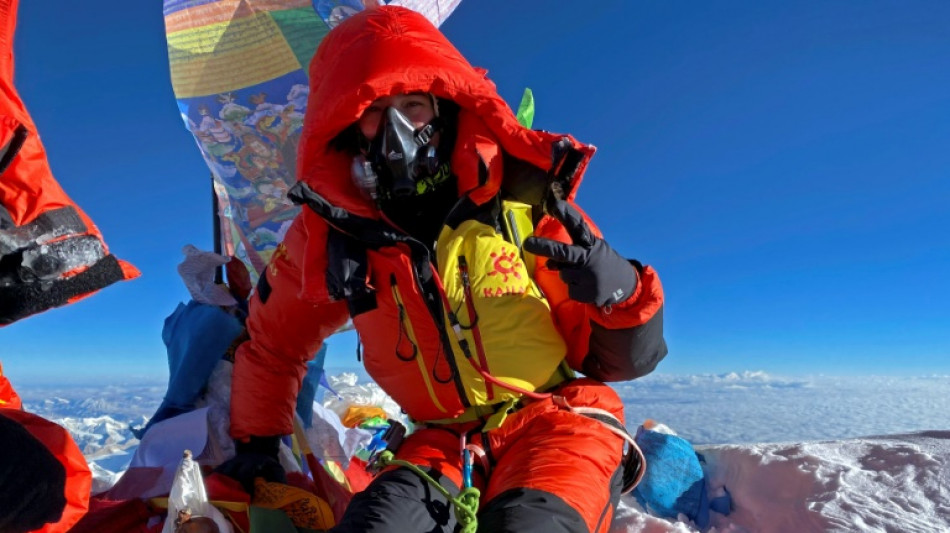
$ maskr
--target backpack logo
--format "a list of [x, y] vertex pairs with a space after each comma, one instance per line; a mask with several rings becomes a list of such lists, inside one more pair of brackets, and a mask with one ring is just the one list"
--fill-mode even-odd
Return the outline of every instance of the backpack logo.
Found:
[[275, 250], [270, 260], [267, 268], [268, 274], [275, 278], [278, 274], [278, 270], [277, 263], [279, 259], [287, 260], [289, 254], [285, 245], [282, 241]]
[[523, 268], [521, 261], [517, 259], [514, 251], [507, 252], [506, 248], [502, 247], [500, 256], [497, 252], [492, 252], [490, 256], [493, 260], [493, 270], [488, 272], [488, 276], [502, 276], [502, 283], [508, 283], [510, 274], [517, 279], [521, 279], [521, 275], [517, 268]]
[[498, 297], [508, 295], [525, 294], [526, 288], [523, 273], [525, 268], [516, 251], [511, 251], [503, 245], [498, 251], [490, 254], [492, 271], [487, 272], [486, 279], [492, 279], [501, 286], [491, 286], [482, 288], [483, 297]]

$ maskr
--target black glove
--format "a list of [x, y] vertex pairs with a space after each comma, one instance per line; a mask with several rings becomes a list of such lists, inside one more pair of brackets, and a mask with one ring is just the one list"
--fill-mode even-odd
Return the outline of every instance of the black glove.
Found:
[[560, 278], [567, 284], [569, 298], [584, 303], [592, 303], [599, 307], [620, 303], [627, 299], [636, 288], [637, 278], [633, 265], [614, 250], [603, 240], [594, 236], [578, 211], [565, 200], [553, 199], [548, 203], [548, 213], [563, 223], [574, 244], [568, 244], [544, 238], [530, 237], [524, 240], [523, 249], [535, 255], [548, 257], [547, 265], [549, 269], [559, 271]]
[[60, 520], [67, 503], [65, 495], [66, 470], [46, 446], [15, 420], [0, 415], [0, 441], [4, 450], [0, 457], [0, 531], [14, 533], [33, 531], [48, 523], [54, 523]]
[[235, 441], [236, 456], [221, 464], [216, 471], [239, 481], [248, 494], [254, 495], [254, 479], [260, 477], [270, 482], [286, 483], [285, 471], [277, 459], [279, 450], [280, 436], [260, 437], [252, 436], [248, 442]]

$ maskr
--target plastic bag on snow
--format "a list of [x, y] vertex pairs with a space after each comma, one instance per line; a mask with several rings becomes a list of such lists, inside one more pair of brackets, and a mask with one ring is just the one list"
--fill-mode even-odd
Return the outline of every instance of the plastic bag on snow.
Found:
[[203, 518], [212, 520], [217, 527], [219, 533], [233, 533], [233, 529], [227, 519], [209, 502], [199, 466], [194, 460], [190, 451], [186, 450], [176, 473], [168, 500], [168, 515], [161, 533], [176, 533], [182, 522]]

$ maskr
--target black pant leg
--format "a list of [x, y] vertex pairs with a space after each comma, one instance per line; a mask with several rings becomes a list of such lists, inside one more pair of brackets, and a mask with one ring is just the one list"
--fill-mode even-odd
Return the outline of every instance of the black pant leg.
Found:
[[[478, 515], [478, 533], [587, 533], [591, 531], [580, 514], [563, 500], [554, 494], [534, 489], [523, 488], [506, 491], [485, 504]], [[596, 526], [595, 533], [608, 531], [622, 491], [622, 467], [615, 472], [610, 481], [610, 500], [604, 509]]]
[[[339, 524], [329, 531], [336, 533], [450, 533], [457, 527], [454, 511], [447, 499], [428, 482], [407, 468], [399, 468], [380, 475], [363, 491], [355, 495]], [[460, 490], [455, 484], [432, 469], [428, 473], [455, 497]]]

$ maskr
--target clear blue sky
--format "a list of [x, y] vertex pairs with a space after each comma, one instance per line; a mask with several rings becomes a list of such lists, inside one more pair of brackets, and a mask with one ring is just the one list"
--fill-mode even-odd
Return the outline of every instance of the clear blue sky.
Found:
[[[950, 371], [950, 1], [761, 1], [609, 0], [586, 3], [540, 1], [465, 0], [442, 29], [472, 63], [488, 68], [504, 99], [516, 104], [524, 87], [532, 87], [538, 104], [535, 127], [572, 134], [600, 147], [578, 198], [618, 250], [656, 266], [665, 284], [668, 357], [659, 371], [679, 373], [760, 370], [785, 374], [927, 374]], [[78, 304], [44, 313], [0, 330], [0, 355], [10, 375], [162, 374], [167, 370], [160, 334], [163, 320], [187, 294], [175, 271], [184, 243], [211, 249], [210, 175], [181, 119], [170, 87], [161, 2], [22, 0], [16, 44], [17, 85], [39, 127], [58, 181], [98, 224], [113, 252], [142, 269], [142, 278], [110, 287]], [[331, 351], [331, 363], [354, 364], [351, 339], [341, 339]]]

